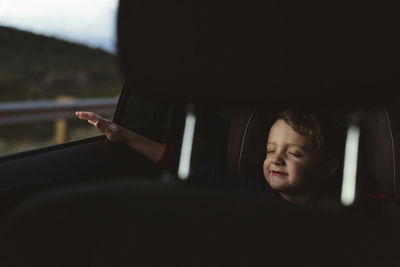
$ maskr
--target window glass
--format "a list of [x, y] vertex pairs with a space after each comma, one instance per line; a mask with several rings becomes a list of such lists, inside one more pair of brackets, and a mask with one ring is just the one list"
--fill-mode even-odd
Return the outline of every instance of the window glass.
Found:
[[113, 117], [122, 83], [118, 69], [116, 57], [115, 36], [117, 0], [89, 0], [85, 1], [67, 0], [56, 1], [40, 0], [36, 1], [24, 0], [0, 0], [0, 144], [0, 156], [91, 136], [99, 135], [95, 128], [84, 121], [79, 121], [73, 113], [77, 110], [88, 110], [96, 112], [109, 119]]

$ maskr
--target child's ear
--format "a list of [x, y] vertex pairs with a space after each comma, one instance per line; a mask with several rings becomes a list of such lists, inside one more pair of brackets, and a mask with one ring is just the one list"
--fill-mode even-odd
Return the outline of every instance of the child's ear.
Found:
[[339, 167], [339, 161], [336, 159], [333, 158], [328, 160], [327, 161], [325, 165], [323, 179], [327, 179], [333, 176], [338, 169]]

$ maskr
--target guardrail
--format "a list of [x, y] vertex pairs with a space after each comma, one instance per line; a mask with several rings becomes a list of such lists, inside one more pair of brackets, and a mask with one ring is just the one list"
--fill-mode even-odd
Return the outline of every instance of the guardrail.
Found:
[[14, 102], [0, 102], [0, 126], [5, 125], [44, 121], [55, 121], [54, 136], [54, 142], [58, 144], [67, 141], [67, 119], [75, 117], [75, 112], [78, 111], [83, 110], [95, 112], [105, 116], [114, 114], [118, 102], [118, 98], [101, 98], [83, 99], [77, 100], [71, 97], [62, 96], [55, 100], [28, 101]]
[[84, 110], [91, 111], [102, 114], [109, 115], [114, 113], [116, 106], [118, 102], [118, 98], [104, 98], [86, 99], [76, 100], [64, 97], [57, 100], [28, 101], [14, 102], [0, 102], [0, 125], [19, 124], [19, 123], [43, 121], [49, 121], [59, 119], [65, 119], [75, 117], [75, 111]]

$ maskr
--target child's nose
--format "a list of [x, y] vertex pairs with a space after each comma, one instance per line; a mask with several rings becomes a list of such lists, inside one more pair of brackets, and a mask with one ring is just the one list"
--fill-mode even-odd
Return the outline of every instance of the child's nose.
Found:
[[282, 165], [283, 163], [283, 158], [281, 154], [279, 153], [277, 153], [277, 155], [276, 153], [272, 159], [272, 163], [276, 164], [277, 165]]

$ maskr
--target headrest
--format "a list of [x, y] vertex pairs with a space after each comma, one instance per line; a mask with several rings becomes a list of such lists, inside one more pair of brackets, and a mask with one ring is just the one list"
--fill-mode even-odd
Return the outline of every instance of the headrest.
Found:
[[393, 1], [365, 1], [361, 3], [345, 1], [283, 1], [223, 1], [201, 0], [188, 1], [138, 0], [120, 0], [118, 26], [118, 42], [119, 56], [125, 78], [131, 80], [136, 94], [171, 101], [211, 102], [266, 102], [267, 96], [271, 105], [284, 101], [301, 102], [316, 105], [337, 104], [353, 106], [357, 102], [376, 102], [391, 99], [389, 89], [398, 88], [400, 73], [399, 61], [400, 57], [400, 42], [396, 34], [400, 19]]

